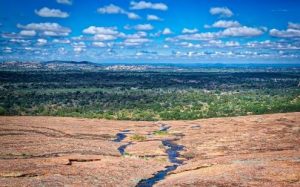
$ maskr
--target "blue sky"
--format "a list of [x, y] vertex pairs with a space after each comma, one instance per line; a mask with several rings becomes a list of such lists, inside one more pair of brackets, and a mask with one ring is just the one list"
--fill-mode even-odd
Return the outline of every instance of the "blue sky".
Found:
[[15, 60], [45, 61], [50, 60], [86, 60], [96, 62], [123, 62], [130, 63], [157, 62], [196, 63], [200, 62], [237, 63], [300, 63], [300, 0], [262, 0], [258, 1], [238, 0], [148, 0], [144, 1], [134, 0], [6, 0], [0, 0], [0, 61]]

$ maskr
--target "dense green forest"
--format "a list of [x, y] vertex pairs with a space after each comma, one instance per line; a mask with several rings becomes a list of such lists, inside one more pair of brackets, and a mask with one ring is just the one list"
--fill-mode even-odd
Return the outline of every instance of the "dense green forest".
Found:
[[160, 72], [134, 71], [102, 71], [94, 72], [72, 71], [0, 71], [0, 115], [40, 115], [63, 116], [128, 120], [157, 120], [190, 119], [257, 114], [300, 111], [300, 91], [299, 86], [300, 76], [299, 72], [205, 72], [188, 72], [164, 71]]

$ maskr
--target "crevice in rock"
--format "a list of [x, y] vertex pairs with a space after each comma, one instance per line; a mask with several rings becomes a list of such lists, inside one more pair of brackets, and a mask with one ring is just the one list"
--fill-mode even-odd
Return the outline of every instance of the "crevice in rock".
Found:
[[80, 159], [68, 159], [68, 163], [65, 165], [72, 165], [74, 161], [75, 162], [90, 162], [101, 161], [101, 159], [86, 159], [82, 158]]

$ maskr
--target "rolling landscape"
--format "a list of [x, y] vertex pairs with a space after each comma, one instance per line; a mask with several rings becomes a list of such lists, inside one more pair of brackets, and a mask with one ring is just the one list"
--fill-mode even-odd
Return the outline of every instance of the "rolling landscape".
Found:
[[300, 5], [300, 1], [264, 0], [258, 5], [254, 2], [221, 0], [211, 1], [182, 0], [120, 1], [112, 0], [94, 1], [68, 0], [16, 1], [0, 0], [0, 186], [50, 186], [156, 187], [257, 186], [300, 186], [300, 17], [297, 9]]
[[45, 62], [43, 63], [29, 63], [40, 68], [32, 68], [33, 65], [23, 67], [24, 63], [19, 63], [9, 66], [5, 65], [10, 63], [2, 63], [3, 68], [0, 76], [1, 86], [1, 93], [0, 100], [1, 104], [0, 113], [4, 115], [28, 115], [61, 116], [110, 119], [155, 121], [160, 120], [188, 120], [205, 118], [288, 112], [295, 112], [300, 111], [300, 66], [279, 65], [275, 67], [268, 65], [263, 66], [247, 65], [232, 65], [228, 67], [223, 65], [199, 65], [189, 66], [161, 64], [151, 65], [99, 65], [89, 62]]

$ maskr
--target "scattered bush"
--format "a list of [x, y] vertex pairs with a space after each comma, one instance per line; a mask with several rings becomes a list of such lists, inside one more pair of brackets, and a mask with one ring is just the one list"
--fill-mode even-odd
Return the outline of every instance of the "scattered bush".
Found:
[[142, 135], [135, 134], [129, 138], [132, 140], [135, 141], [145, 141], [147, 138], [146, 137]]
[[169, 134], [168, 131], [167, 131], [157, 130], [159, 131], [154, 131], [154, 133], [152, 134], [160, 136], [164, 136]]

